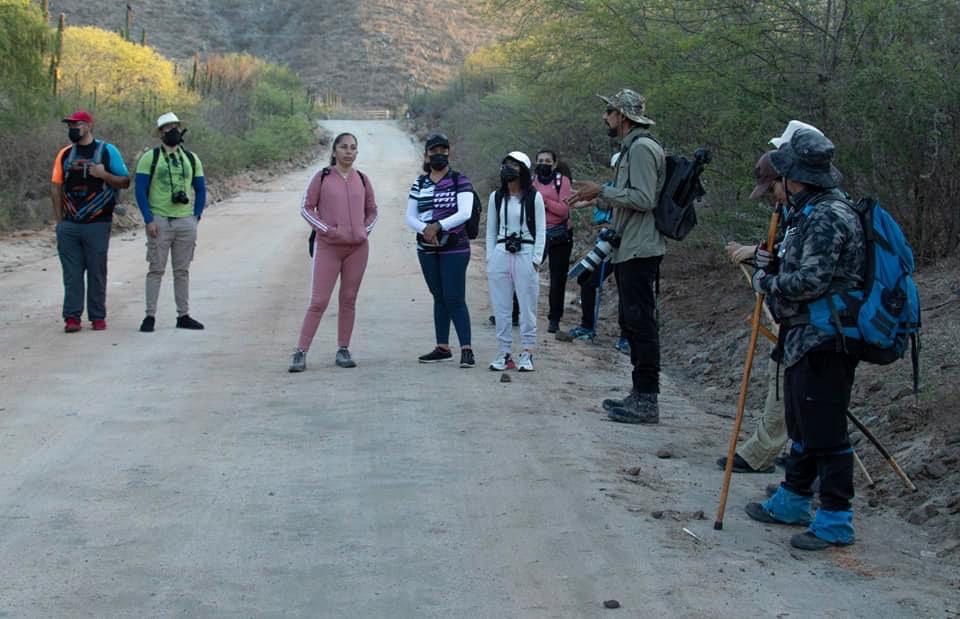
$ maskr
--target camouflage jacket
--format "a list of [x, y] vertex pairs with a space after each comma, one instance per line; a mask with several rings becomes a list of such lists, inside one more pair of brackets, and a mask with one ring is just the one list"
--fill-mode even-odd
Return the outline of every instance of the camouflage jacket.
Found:
[[[803, 207], [790, 209], [786, 219], [784, 237], [778, 248], [779, 272], [761, 279], [759, 285], [768, 296], [772, 308], [779, 321], [804, 313], [804, 304], [829, 294], [862, 286], [865, 263], [865, 239], [859, 217], [852, 208], [843, 202], [844, 195], [838, 189], [815, 195], [801, 201], [802, 205], [815, 204], [809, 214], [803, 214]], [[834, 335], [824, 333], [809, 325], [800, 325], [787, 330], [783, 337], [783, 364], [789, 368], [811, 350], [836, 340]]]

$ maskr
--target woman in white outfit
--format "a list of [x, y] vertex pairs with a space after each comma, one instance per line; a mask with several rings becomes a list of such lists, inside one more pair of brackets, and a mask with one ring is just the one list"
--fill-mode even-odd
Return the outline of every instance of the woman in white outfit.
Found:
[[[486, 254], [488, 281], [499, 346], [499, 354], [489, 366], [491, 370], [500, 371], [516, 368], [520, 371], [534, 371], [532, 353], [536, 343], [537, 304], [539, 289], [539, 271], [545, 248], [545, 203], [532, 184], [530, 159], [522, 152], [512, 151], [503, 159], [500, 170], [501, 188], [491, 193], [488, 204], [486, 232]], [[512, 309], [514, 292], [518, 298], [520, 313], [521, 351], [515, 362], [512, 356]]]

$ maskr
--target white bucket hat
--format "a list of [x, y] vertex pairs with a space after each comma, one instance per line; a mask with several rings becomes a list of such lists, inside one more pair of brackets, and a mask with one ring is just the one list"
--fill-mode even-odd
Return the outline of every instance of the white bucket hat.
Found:
[[156, 126], [158, 129], [163, 126], [167, 124], [176, 123], [180, 122], [179, 118], [172, 112], [168, 112], [158, 117]]

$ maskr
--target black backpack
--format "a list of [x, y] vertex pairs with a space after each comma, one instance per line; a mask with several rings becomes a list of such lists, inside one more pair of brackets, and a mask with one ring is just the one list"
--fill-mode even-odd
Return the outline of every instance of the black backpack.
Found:
[[[315, 229], [313, 229], [310, 234], [308, 240], [308, 252], [311, 258], [313, 257], [314, 249], [314, 244], [317, 234]], [[322, 188], [323, 181], [330, 173], [330, 167], [324, 167], [321, 171], [320, 187]], [[357, 169], [357, 171], [365, 189], [367, 185], [367, 181], [365, 175]]]
[[[699, 178], [705, 165], [711, 161], [711, 152], [702, 148], [696, 151], [692, 161], [680, 155], [669, 155], [665, 157], [666, 168], [664, 185], [658, 198], [658, 203], [653, 212], [655, 219], [655, 227], [663, 235], [674, 240], [683, 240], [698, 223], [694, 205], [695, 201], [705, 195], [705, 191]], [[661, 145], [651, 134], [647, 133], [638, 136], [622, 150], [628, 155], [634, 141], [639, 138], [646, 137]], [[627, 187], [633, 187], [630, 183], [628, 163], [628, 172]]]
[[[479, 234], [479, 224], [482, 211], [482, 201], [477, 193], [474, 189], [472, 192], [473, 197], [473, 204], [470, 218], [464, 223], [466, 236], [472, 240], [477, 238]], [[455, 194], [459, 183], [460, 173], [451, 169], [451, 174], [454, 185]], [[421, 175], [418, 179], [418, 191], [422, 189], [426, 175]]]
[[[535, 188], [530, 187], [521, 199], [521, 219], [525, 221], [527, 228], [534, 240], [526, 240], [520, 242], [524, 243], [534, 243], [536, 238], [536, 216], [535, 202], [538, 192]], [[496, 214], [496, 227], [499, 232], [499, 218], [503, 197], [499, 189], [495, 194]]]

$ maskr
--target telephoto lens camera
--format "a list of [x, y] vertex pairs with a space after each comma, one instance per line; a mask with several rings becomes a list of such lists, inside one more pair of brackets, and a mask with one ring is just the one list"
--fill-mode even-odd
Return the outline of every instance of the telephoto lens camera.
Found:
[[572, 279], [576, 278], [586, 271], [591, 272], [597, 268], [602, 262], [608, 258], [611, 253], [613, 248], [619, 247], [621, 238], [616, 232], [608, 228], [604, 228], [599, 232], [597, 241], [595, 245], [588, 254], [577, 263], [568, 273], [568, 278]]
[[519, 236], [515, 234], [512, 234], [505, 238], [504, 242], [504, 246], [507, 252], [514, 254], [519, 252], [521, 248], [521, 240]]
[[185, 191], [180, 190], [172, 194], [172, 202], [176, 204], [189, 204], [190, 200]]

